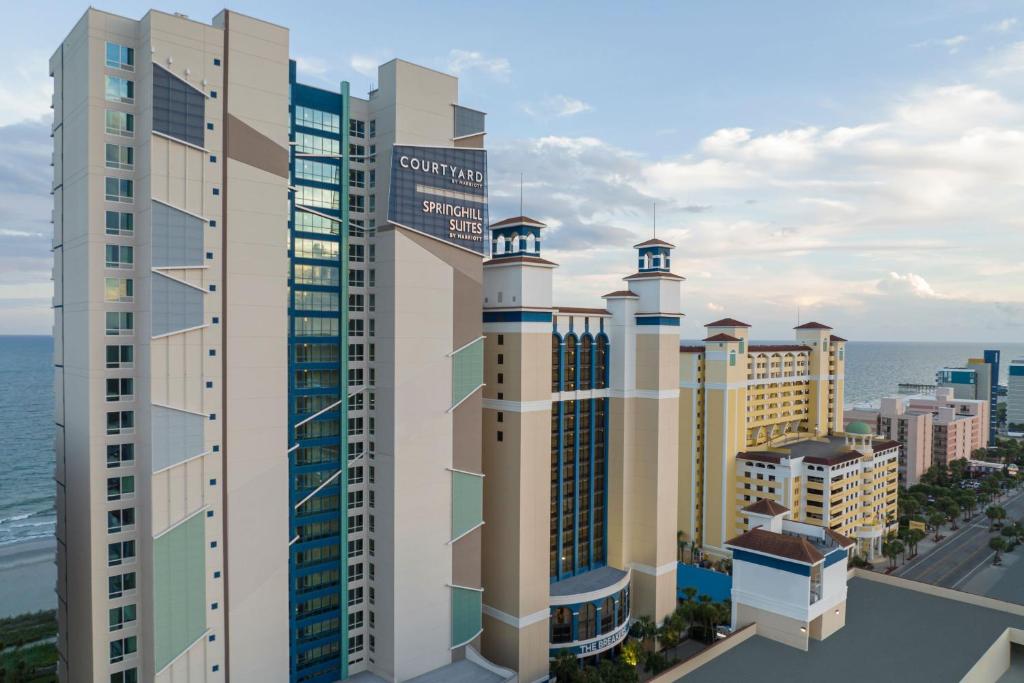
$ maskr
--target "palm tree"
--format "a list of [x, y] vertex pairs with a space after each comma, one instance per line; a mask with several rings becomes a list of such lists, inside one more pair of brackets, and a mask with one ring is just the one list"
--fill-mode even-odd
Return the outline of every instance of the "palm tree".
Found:
[[698, 593], [697, 589], [691, 586], [686, 586], [683, 590], [684, 595], [687, 601], [692, 602], [694, 598]]
[[678, 553], [677, 562], [684, 562], [684, 550], [687, 544], [684, 537], [684, 532], [680, 530], [681, 531], [677, 531], [677, 545]]
[[956, 501], [948, 497], [942, 499], [940, 502], [940, 507], [942, 511], [947, 517], [951, 526], [951, 530], [956, 530], [957, 528], [956, 520], [960, 513], [960, 507]]
[[646, 650], [653, 650], [653, 640], [657, 635], [658, 629], [654, 621], [648, 616], [645, 615], [640, 617], [635, 621], [630, 630], [630, 634], [641, 642]]
[[560, 649], [551, 666], [551, 671], [555, 674], [555, 678], [558, 683], [567, 683], [571, 681], [579, 675], [579, 662], [575, 655], [567, 649]]
[[1016, 525], [1011, 523], [1003, 526], [1001, 530], [1001, 536], [1005, 538], [1007, 545], [1006, 551], [1011, 552], [1017, 544], [1017, 532]]
[[907, 540], [910, 546], [912, 555], [916, 556], [918, 543], [926, 537], [926, 533], [919, 528], [909, 529]]
[[627, 638], [622, 646], [620, 656], [623, 662], [635, 668], [640, 662], [643, 654], [643, 650], [640, 642], [634, 638]]
[[994, 530], [996, 524], [1002, 520], [1006, 518], [1006, 511], [1002, 506], [996, 505], [989, 505], [985, 511], [985, 515], [990, 519], [990, 531]]
[[996, 552], [992, 564], [997, 565], [1001, 563], [1001, 552], [1005, 551], [1007, 547], [1006, 541], [1000, 537], [995, 537], [990, 540], [989, 545], [990, 548]]
[[896, 560], [901, 553], [903, 553], [905, 548], [902, 542], [898, 540], [892, 540], [883, 544], [882, 554], [890, 560], [890, 569], [895, 569], [896, 565]]
[[946, 515], [942, 512], [934, 509], [929, 515], [927, 520], [929, 525], [931, 526], [934, 532], [934, 539], [937, 543], [940, 539], [940, 530], [941, 526], [946, 520]]

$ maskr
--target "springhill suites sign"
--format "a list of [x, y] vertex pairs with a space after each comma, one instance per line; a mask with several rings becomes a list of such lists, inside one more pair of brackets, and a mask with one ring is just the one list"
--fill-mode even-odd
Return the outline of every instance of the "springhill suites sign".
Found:
[[478, 149], [425, 147], [402, 145], [393, 146], [388, 213], [388, 221], [432, 236], [482, 254], [484, 250], [484, 232], [488, 222], [487, 208], [486, 151]]

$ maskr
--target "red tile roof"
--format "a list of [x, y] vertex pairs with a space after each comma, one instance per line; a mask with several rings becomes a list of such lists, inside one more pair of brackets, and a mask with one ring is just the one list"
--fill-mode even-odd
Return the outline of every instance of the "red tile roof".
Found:
[[863, 454], [857, 451], [851, 450], [849, 451], [835, 452], [823, 455], [808, 455], [804, 457], [804, 462], [808, 463], [832, 466], [861, 458]]
[[611, 292], [602, 296], [602, 298], [615, 298], [622, 297], [639, 298], [639, 295], [634, 293], [629, 290], [616, 290], [618, 291]]
[[816, 322], [809, 322], [795, 327], [794, 329], [813, 329], [829, 330], [834, 329], [826, 325]]
[[846, 548], [855, 545], [855, 541], [852, 539], [835, 531], [830, 528], [826, 527], [824, 532], [839, 545], [844, 548]]
[[526, 225], [532, 227], [543, 228], [548, 227], [541, 222], [525, 216], [518, 216], [505, 219], [490, 225], [491, 228], [496, 228], [521, 225]]
[[756, 502], [741, 509], [745, 512], [760, 514], [770, 516], [775, 516], [789, 512], [789, 508], [765, 497]]
[[559, 314], [576, 314], [591, 315], [610, 316], [611, 314], [608, 310], [600, 308], [568, 307], [562, 306], [557, 306], [553, 309]]
[[715, 335], [708, 337], [703, 340], [705, 342], [737, 342], [741, 341], [741, 340], [733, 336], [724, 333], [720, 333]]
[[726, 542], [726, 547], [734, 547], [783, 558], [806, 564], [816, 564], [824, 559], [824, 555], [808, 541], [804, 538], [772, 532], [759, 527], [747, 532]]
[[872, 448], [877, 452], [885, 451], [893, 448], [897, 448], [901, 445], [898, 441], [890, 440], [880, 440], [872, 443]]
[[702, 353], [707, 349], [703, 346], [693, 345], [680, 345], [680, 353]]
[[750, 328], [749, 324], [744, 323], [732, 318], [725, 318], [703, 325], [706, 327], [741, 327]]
[[808, 352], [812, 350], [811, 347], [797, 344], [785, 345], [777, 345], [753, 344], [748, 347], [748, 352], [773, 352], [796, 351]]
[[671, 248], [675, 248], [675, 245], [671, 244], [667, 242], [656, 238], [653, 238], [635, 245], [634, 244], [634, 248], [638, 248], [652, 246], [665, 246]]
[[779, 463], [784, 456], [788, 458], [788, 454], [770, 451], [753, 451], [749, 452], [739, 452], [736, 457], [739, 459], [771, 463]]
[[830, 341], [835, 342], [847, 342], [848, 340], [839, 336], [835, 335], [831, 335], [830, 337]]

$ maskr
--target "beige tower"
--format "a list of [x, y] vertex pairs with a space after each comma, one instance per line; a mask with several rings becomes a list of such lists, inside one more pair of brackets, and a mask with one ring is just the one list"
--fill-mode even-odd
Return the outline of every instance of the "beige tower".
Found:
[[638, 251], [638, 272], [625, 278], [630, 290], [605, 296], [611, 313], [611, 415], [609, 461], [609, 564], [633, 569], [634, 614], [651, 616], [658, 623], [674, 609], [676, 602], [676, 536], [677, 526], [679, 371], [680, 276], [671, 273], [671, 244], [654, 238], [634, 246]]
[[483, 540], [483, 653], [494, 662], [517, 671], [521, 681], [536, 681], [548, 673], [549, 559], [551, 507], [552, 323], [552, 274], [556, 265], [539, 257], [541, 222], [522, 216], [492, 224], [492, 258], [484, 263], [485, 384], [483, 406], [484, 533]]
[[833, 420], [841, 421], [841, 405], [837, 415], [833, 415], [832, 405], [835, 400], [835, 388], [831, 366], [832, 355], [830, 345], [831, 328], [818, 322], [809, 322], [795, 328], [797, 341], [811, 349], [808, 358], [808, 368], [810, 393], [808, 398], [809, 410], [806, 425], [809, 435], [818, 437], [827, 435], [832, 427]]

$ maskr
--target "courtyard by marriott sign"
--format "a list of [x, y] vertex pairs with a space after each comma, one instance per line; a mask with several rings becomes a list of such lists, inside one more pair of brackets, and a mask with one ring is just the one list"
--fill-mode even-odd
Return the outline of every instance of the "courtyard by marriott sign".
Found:
[[397, 145], [393, 147], [388, 213], [388, 222], [421, 232], [482, 254], [484, 250], [484, 233], [487, 223], [486, 150], [475, 149], [428, 147]]

